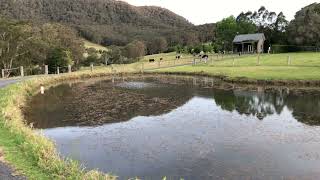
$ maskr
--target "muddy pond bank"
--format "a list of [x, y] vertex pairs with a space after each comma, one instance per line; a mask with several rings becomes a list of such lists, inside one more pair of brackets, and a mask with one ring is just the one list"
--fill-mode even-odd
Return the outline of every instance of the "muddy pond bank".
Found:
[[320, 148], [320, 92], [314, 88], [293, 88], [273, 86], [246, 86], [223, 82], [217, 79], [206, 77], [174, 76], [158, 75], [138, 76], [111, 78], [65, 83], [46, 90], [44, 95], [37, 95], [30, 100], [28, 108], [24, 109], [26, 119], [37, 128], [42, 129], [45, 135], [55, 141], [58, 149], [62, 155], [79, 161], [90, 169], [98, 169], [104, 172], [111, 172], [123, 179], [139, 176], [143, 179], [159, 179], [164, 176], [174, 179], [211, 179], [216, 178], [237, 179], [241, 178], [264, 179], [278, 179], [284, 177], [300, 179], [312, 179], [319, 176], [320, 156], [319, 152]]

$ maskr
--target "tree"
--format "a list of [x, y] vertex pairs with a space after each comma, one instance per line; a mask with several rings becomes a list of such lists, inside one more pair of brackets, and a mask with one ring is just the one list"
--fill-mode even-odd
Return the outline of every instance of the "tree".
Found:
[[61, 48], [56, 48], [52, 50], [50, 52], [46, 62], [48, 66], [50, 74], [56, 72], [57, 68], [58, 67], [63, 68], [61, 67], [66, 67], [73, 64], [72, 53], [68, 50]]
[[205, 53], [209, 53], [213, 51], [213, 47], [209, 44], [204, 44], [202, 47], [203, 52]]
[[14, 66], [18, 66], [19, 63], [17, 62], [23, 55], [27, 55], [30, 51], [30, 45], [33, 38], [33, 34], [29, 31], [30, 27], [28, 24], [20, 22], [13, 21], [9, 21], [4, 19], [0, 19], [0, 67], [6, 69], [10, 69]]
[[106, 53], [106, 54], [101, 57], [106, 58], [108, 59], [108, 63], [113, 64], [123, 64], [125, 63], [125, 59], [122, 54], [122, 52], [120, 48], [116, 46], [112, 46], [108, 48], [111, 49], [107, 52]]
[[158, 37], [160, 38], [156, 38], [151, 41], [148, 46], [148, 50], [150, 54], [154, 54], [161, 53], [165, 52], [168, 48], [168, 44], [166, 39], [163, 37]]
[[137, 59], [144, 56], [146, 53], [146, 48], [145, 44], [141, 41], [135, 41], [127, 45], [124, 49], [124, 55], [128, 58]]
[[232, 42], [234, 37], [239, 33], [239, 27], [236, 20], [234, 16], [229, 16], [231, 17], [226, 18], [221, 21], [217, 23], [216, 32], [216, 36], [217, 38], [215, 43], [220, 45], [221, 49], [219, 50], [231, 50], [232, 46]]
[[87, 48], [87, 52], [88, 56], [85, 59], [81, 64], [85, 66], [88, 66], [93, 63], [93, 64], [97, 64], [104, 63], [101, 60], [101, 59], [98, 54], [99, 52], [100, 54], [100, 52], [93, 48], [89, 48], [88, 50]]
[[[237, 21], [242, 20], [241, 23], [252, 23], [256, 26], [257, 32], [264, 33], [266, 37], [266, 44], [285, 44], [287, 43], [286, 38], [286, 32], [285, 32], [288, 25], [288, 22], [283, 12], [281, 12], [278, 14], [274, 12], [268, 10], [263, 6], [258, 9], [258, 10], [253, 12], [249, 11], [245, 13], [242, 12], [237, 18]], [[244, 24], [243, 27], [247, 26]], [[269, 46], [264, 46], [267, 47]]]
[[83, 55], [85, 51], [84, 44], [83, 40], [79, 37], [76, 31], [68, 27], [55, 23], [46, 23], [40, 27], [39, 37], [41, 37], [40, 41], [44, 42], [49, 49], [59, 48], [63, 48], [66, 49], [71, 52], [71, 55], [74, 61], [74, 65], [79, 65], [83, 59]]
[[288, 37], [289, 42], [296, 45], [311, 46], [320, 46], [320, 40], [319, 42], [320, 36], [320, 3], [314, 3], [304, 8], [296, 13], [295, 18], [295, 19], [291, 21], [287, 31], [288, 31]]

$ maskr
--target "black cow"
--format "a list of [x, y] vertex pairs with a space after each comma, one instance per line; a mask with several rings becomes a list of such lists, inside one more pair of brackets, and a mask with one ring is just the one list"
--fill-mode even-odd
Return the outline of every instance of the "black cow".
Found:
[[150, 64], [151, 62], [155, 62], [155, 59], [149, 59]]
[[177, 56], [176, 57], [177, 61], [178, 60], [182, 57], [179, 55]]
[[162, 59], [164, 58], [160, 58], [160, 61], [164, 60]]

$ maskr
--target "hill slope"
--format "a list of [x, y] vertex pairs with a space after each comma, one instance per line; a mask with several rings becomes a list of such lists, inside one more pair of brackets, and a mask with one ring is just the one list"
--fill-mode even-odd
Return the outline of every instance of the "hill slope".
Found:
[[168, 39], [169, 43], [176, 43], [175, 39], [180, 40], [184, 38], [175, 36], [181, 36], [180, 33], [187, 29], [187, 33], [191, 33], [199, 39], [199, 34], [196, 27], [184, 18], [166, 9], [152, 6], [140, 6], [142, 7], [133, 6], [125, 2], [113, 0], [0, 0], [0, 12], [3, 16], [21, 20], [30, 20], [44, 22], [59, 22], [73, 27], [77, 29], [83, 37], [91, 41], [107, 45], [124, 45], [136, 39], [145, 40], [147, 41], [158, 36], [163, 36]]

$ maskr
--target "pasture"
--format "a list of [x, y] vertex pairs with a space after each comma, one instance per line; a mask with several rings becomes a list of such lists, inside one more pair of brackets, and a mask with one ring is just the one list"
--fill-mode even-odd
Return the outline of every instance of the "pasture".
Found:
[[266, 80], [320, 80], [320, 53], [287, 53], [285, 54], [275, 54], [267, 55], [269, 54], [260, 55], [259, 60], [257, 55], [241, 56], [225, 56], [222, 60], [222, 57], [217, 57], [217, 55], [210, 55], [209, 61], [206, 63], [202, 62], [194, 66], [190, 65], [186, 66], [172, 67], [155, 70], [159, 72], [196, 73], [205, 73], [211, 75], [220, 75], [237, 78], [242, 77], [253, 79]]

